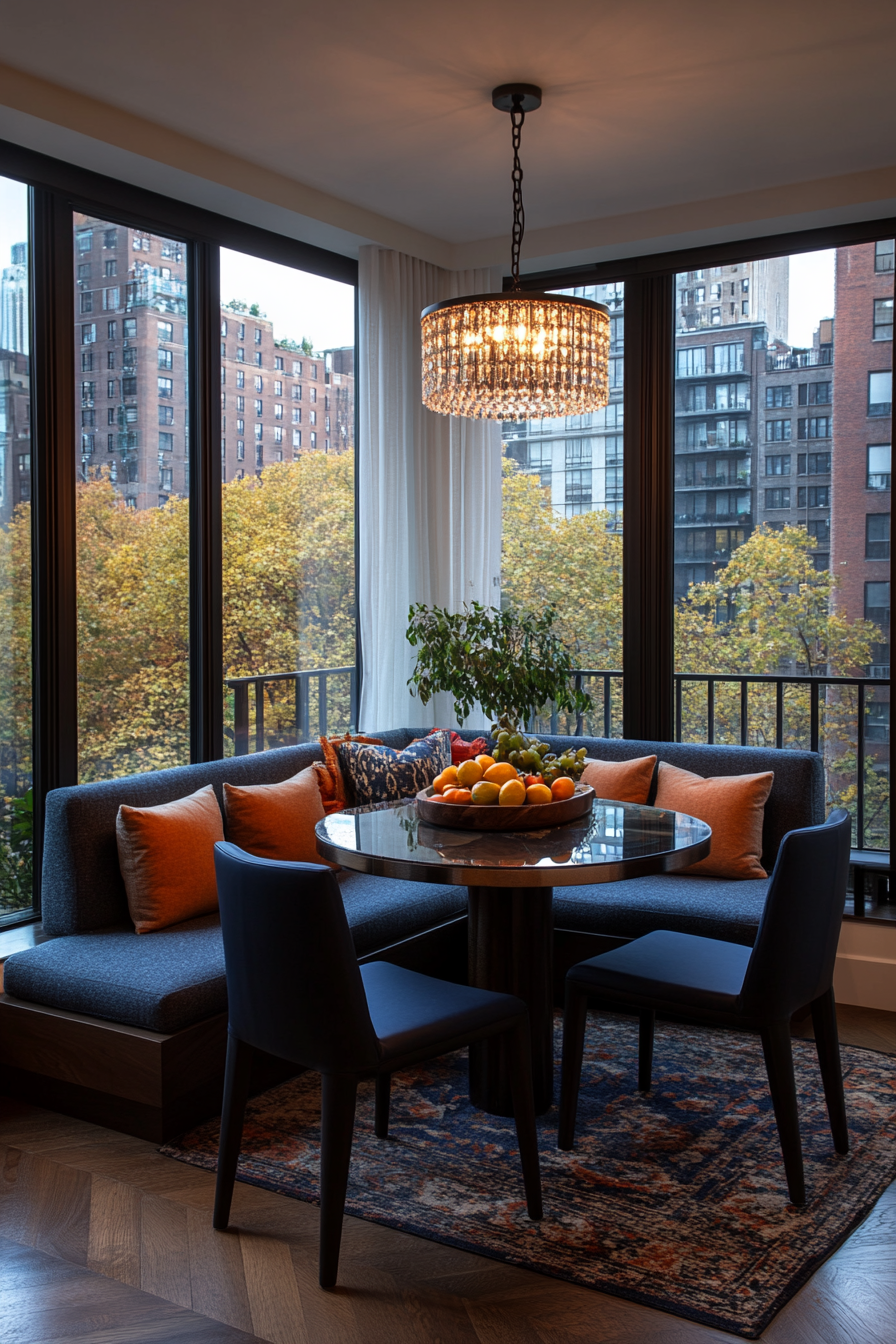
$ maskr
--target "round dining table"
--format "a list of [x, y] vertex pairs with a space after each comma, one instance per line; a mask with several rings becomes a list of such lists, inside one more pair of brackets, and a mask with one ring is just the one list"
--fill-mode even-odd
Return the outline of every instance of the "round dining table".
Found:
[[[709, 854], [711, 834], [708, 824], [679, 812], [597, 799], [589, 816], [543, 830], [504, 832], [463, 830], [432, 825], [420, 819], [414, 799], [349, 808], [326, 817], [316, 825], [317, 848], [323, 857], [348, 869], [385, 877], [468, 887], [468, 982], [477, 987], [516, 995], [527, 1003], [532, 1041], [533, 1082], [536, 1114], [544, 1114], [553, 1102], [553, 887], [598, 884], [683, 869]], [[512, 1115], [507, 1051], [500, 1037], [470, 1046], [469, 1072], [471, 1104], [500, 1117]]]

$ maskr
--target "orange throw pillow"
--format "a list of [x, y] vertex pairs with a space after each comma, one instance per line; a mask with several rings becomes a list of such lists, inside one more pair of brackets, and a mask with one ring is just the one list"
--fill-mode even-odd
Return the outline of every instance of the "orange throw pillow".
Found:
[[317, 852], [314, 825], [325, 817], [316, 771], [310, 766], [281, 783], [239, 787], [224, 783], [224, 805], [228, 839], [247, 852], [260, 857], [275, 860], [321, 864], [325, 862]]
[[598, 798], [627, 803], [646, 804], [649, 794], [657, 757], [652, 755], [625, 761], [587, 760], [580, 782], [591, 786]]
[[218, 902], [214, 858], [214, 843], [224, 839], [222, 816], [213, 788], [209, 785], [189, 796], [167, 804], [143, 808], [121, 805], [115, 822], [120, 867], [126, 890], [130, 914], [138, 934], [159, 930], [217, 910]]
[[679, 872], [689, 875], [702, 875], [737, 879], [764, 878], [767, 874], [761, 863], [764, 807], [774, 780], [773, 772], [704, 778], [694, 773], [660, 762], [655, 807], [682, 812], [706, 822], [712, 829], [711, 851], [708, 857]]

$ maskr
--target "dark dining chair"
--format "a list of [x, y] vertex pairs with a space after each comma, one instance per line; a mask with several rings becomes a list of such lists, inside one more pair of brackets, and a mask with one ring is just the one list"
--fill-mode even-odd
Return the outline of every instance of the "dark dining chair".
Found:
[[503, 1032], [510, 1038], [514, 1114], [529, 1218], [543, 1217], [532, 1086], [530, 1038], [526, 1005], [519, 998], [446, 982], [378, 960], [359, 967], [338, 884], [331, 871], [317, 865], [267, 860], [251, 856], [231, 843], [219, 842], [214, 846], [229, 1007], [228, 1041], [213, 1226], [222, 1231], [228, 1224], [241, 1141], [253, 1051], [261, 1050], [322, 1074], [319, 1282], [325, 1288], [336, 1284], [358, 1083], [375, 1076], [375, 1134], [382, 1139], [388, 1138], [391, 1073]]
[[833, 987], [833, 971], [846, 894], [851, 832], [849, 815], [836, 808], [824, 824], [790, 832], [781, 843], [753, 948], [688, 934], [658, 930], [572, 967], [567, 974], [558, 1147], [573, 1148], [589, 995], [597, 997], [603, 1007], [639, 1015], [639, 1090], [650, 1090], [655, 1016], [657, 1012], [709, 1025], [760, 1034], [791, 1202], [803, 1206], [806, 1196], [789, 1024], [793, 1012], [810, 1004], [819, 1063], [835, 1150], [845, 1154], [849, 1147]]

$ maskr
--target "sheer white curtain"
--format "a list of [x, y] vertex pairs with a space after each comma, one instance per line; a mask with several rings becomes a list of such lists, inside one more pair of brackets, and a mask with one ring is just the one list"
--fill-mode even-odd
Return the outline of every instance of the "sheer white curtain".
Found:
[[[414, 654], [405, 637], [410, 603], [421, 602], [457, 610], [472, 599], [497, 606], [500, 596], [501, 484], [500, 430], [497, 423], [437, 415], [422, 406], [420, 312], [427, 305], [460, 295], [499, 291], [501, 270], [448, 271], [395, 251], [369, 246], [361, 249], [359, 278], [360, 432], [358, 487], [359, 551], [358, 591], [363, 658], [363, 676], [359, 723], [365, 728], [457, 726], [450, 696], [439, 694], [425, 708], [406, 686], [414, 666]], [[471, 726], [484, 724], [484, 715], [473, 714]]]

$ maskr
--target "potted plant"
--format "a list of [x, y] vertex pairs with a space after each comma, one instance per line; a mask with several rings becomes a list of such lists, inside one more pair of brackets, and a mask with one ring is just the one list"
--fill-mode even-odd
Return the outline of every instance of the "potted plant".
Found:
[[477, 701], [490, 719], [526, 722], [551, 702], [559, 710], [581, 713], [591, 707], [590, 696], [573, 686], [573, 654], [554, 631], [555, 608], [550, 604], [538, 615], [509, 607], [498, 609], [474, 602], [458, 613], [420, 604], [410, 606], [407, 639], [417, 651], [416, 666], [407, 686], [426, 705], [437, 691], [451, 693], [458, 722], [465, 721]]

